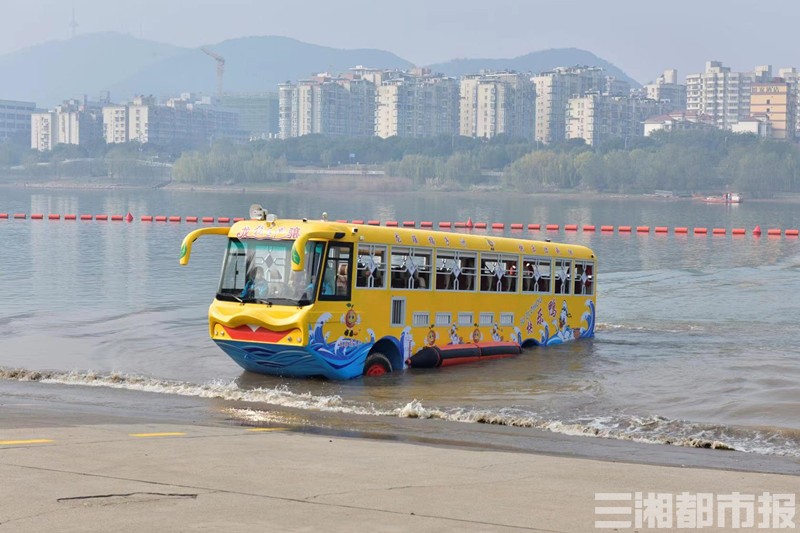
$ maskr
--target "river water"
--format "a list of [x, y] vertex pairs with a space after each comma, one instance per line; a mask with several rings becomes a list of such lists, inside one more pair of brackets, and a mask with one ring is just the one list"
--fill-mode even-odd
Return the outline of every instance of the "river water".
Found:
[[[124, 190], [99, 191], [0, 189], [0, 213], [133, 214], [134, 222], [0, 220], [0, 380], [86, 385], [235, 400], [240, 407], [227, 410], [227, 416], [257, 423], [299, 421], [298, 412], [331, 427], [352, 426], [354, 417], [372, 421], [412, 418], [491, 423], [572, 434], [691, 446], [731, 448], [754, 454], [800, 456], [800, 373], [797, 322], [800, 312], [800, 245], [796, 237], [766, 237], [766, 228], [800, 228], [800, 210], [792, 203], [748, 202], [736, 206], [710, 205], [690, 200], [532, 196], [499, 193], [379, 195], [191, 192]], [[139, 222], [140, 215], [246, 216], [249, 205], [257, 202], [283, 217], [317, 217], [326, 210], [331, 219], [415, 220], [558, 224], [630, 225], [708, 227], [709, 235], [675, 235], [521, 231], [515, 235], [573, 242], [592, 247], [599, 259], [596, 337], [590, 341], [530, 350], [515, 358], [432, 370], [411, 370], [382, 379], [339, 382], [274, 378], [245, 373], [208, 339], [206, 314], [217, 284], [225, 240], [201, 239], [195, 246], [189, 267], [177, 265], [181, 240], [196, 224]], [[711, 236], [713, 227], [748, 229], [746, 236]], [[757, 224], [765, 231], [761, 238], [750, 235]]]

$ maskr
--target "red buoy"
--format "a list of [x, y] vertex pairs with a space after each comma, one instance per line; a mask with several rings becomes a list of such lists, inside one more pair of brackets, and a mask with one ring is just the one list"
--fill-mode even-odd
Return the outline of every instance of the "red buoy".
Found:
[[132, 222], [134, 217], [133, 216], [129, 211], [125, 219], [128, 223]]
[[472, 228], [473, 227], [473, 223], [471, 217], [469, 217], [466, 223], [466, 227], [468, 228]]
[[752, 232], [754, 236], [760, 236], [762, 232], [760, 226], [757, 225], [753, 230], [753, 232]]

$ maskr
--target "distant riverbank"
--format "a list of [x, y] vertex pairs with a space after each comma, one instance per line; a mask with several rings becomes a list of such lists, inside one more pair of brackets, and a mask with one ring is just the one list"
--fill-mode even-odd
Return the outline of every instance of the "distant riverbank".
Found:
[[[694, 200], [692, 198], [641, 193], [618, 193], [571, 189], [523, 192], [508, 189], [498, 185], [476, 185], [469, 188], [453, 188], [430, 186], [416, 186], [411, 179], [380, 176], [367, 177], [334, 175], [311, 175], [283, 182], [260, 183], [196, 184], [170, 181], [157, 184], [113, 182], [103, 178], [61, 178], [49, 180], [36, 180], [0, 177], [0, 188], [22, 188], [52, 190], [70, 189], [81, 190], [144, 190], [157, 189], [167, 191], [219, 193], [220, 194], [296, 192], [300, 194], [308, 192], [328, 192], [336, 194], [385, 194], [417, 192], [428, 195], [476, 195], [489, 194], [530, 195], [560, 198], [585, 196], [595, 198], [633, 198], [663, 202]], [[800, 193], [780, 193], [769, 199], [755, 199], [745, 196], [745, 202], [765, 202], [800, 203]], [[698, 197], [719, 192], [698, 193]]]

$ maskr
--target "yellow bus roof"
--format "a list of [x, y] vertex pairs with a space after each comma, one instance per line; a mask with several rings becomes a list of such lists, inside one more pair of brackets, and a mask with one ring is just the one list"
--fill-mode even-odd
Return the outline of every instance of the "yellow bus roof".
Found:
[[250, 239], [293, 240], [303, 234], [314, 233], [329, 233], [333, 239], [345, 242], [358, 242], [363, 241], [373, 244], [384, 244], [400, 246], [411, 246], [463, 249], [473, 251], [515, 254], [561, 256], [579, 259], [595, 259], [593, 251], [589, 248], [581, 245], [510, 237], [500, 237], [488, 234], [450, 232], [425, 229], [368, 225], [319, 220], [295, 219], [277, 219], [273, 222], [258, 220], [243, 220], [232, 225], [228, 233], [229, 238]]

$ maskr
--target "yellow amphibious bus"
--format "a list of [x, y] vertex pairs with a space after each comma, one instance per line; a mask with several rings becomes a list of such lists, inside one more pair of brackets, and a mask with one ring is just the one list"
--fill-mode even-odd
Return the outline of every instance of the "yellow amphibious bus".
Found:
[[286, 376], [323, 376], [333, 379], [347, 379], [362, 375], [379, 375], [409, 367], [433, 367], [512, 356], [527, 347], [556, 344], [595, 335], [596, 259], [592, 251], [584, 246], [511, 238], [332, 222], [327, 220], [283, 220], [254, 204], [249, 218], [228, 227], [207, 227], [190, 232], [183, 241], [180, 264], [188, 264], [193, 241], [205, 234], [227, 235], [228, 242], [216, 297], [209, 309], [209, 335], [231, 358], [247, 371]]

